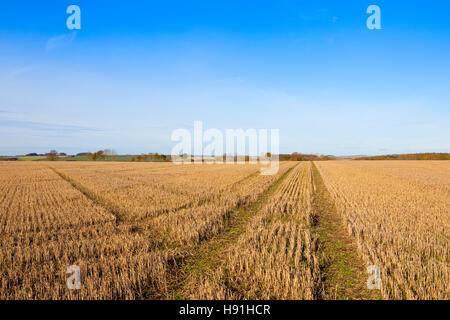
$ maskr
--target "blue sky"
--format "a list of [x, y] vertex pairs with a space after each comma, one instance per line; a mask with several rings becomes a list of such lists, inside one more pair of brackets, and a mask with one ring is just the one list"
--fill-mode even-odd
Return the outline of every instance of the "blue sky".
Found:
[[[420, 152], [450, 152], [450, 3], [445, 1], [332, 1], [116, 1], [18, 1], [3, 0], [0, 5], [0, 154], [9, 155], [55, 150], [71, 153], [114, 147], [119, 153], [169, 152], [175, 143], [170, 140], [171, 132], [178, 128], [192, 129], [194, 120], [202, 120], [206, 129], [265, 128], [280, 128], [280, 151], [342, 155]], [[76, 3], [81, 9], [81, 30], [71, 31], [66, 28], [66, 7]], [[381, 8], [381, 30], [370, 30], [366, 28], [367, 6], [375, 4]]]

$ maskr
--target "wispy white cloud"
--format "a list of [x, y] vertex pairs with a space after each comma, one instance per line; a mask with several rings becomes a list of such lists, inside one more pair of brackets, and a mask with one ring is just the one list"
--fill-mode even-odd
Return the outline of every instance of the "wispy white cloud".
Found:
[[13, 70], [10, 72], [10, 76], [16, 77], [14, 76], [20, 76], [29, 72], [33, 70], [34, 68], [31, 66], [25, 66], [23, 67], [17, 68]]
[[45, 50], [47, 54], [56, 49], [59, 48], [69, 45], [73, 42], [76, 37], [77, 33], [78, 32], [74, 31], [73, 32], [66, 34], [58, 35], [51, 38], [47, 40], [45, 48]]
[[57, 131], [62, 132], [60, 131], [69, 132], [97, 132], [102, 131], [101, 129], [89, 127], [74, 125], [60, 124], [39, 122], [31, 121], [9, 120], [0, 120], [0, 126], [4, 128], [8, 127], [13, 128], [21, 128], [34, 130], [39, 131]]

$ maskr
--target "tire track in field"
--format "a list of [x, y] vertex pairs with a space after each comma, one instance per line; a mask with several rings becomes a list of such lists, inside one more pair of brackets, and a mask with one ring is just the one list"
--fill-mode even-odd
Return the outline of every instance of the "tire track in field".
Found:
[[242, 206], [239, 205], [232, 209], [228, 218], [227, 216], [226, 226], [220, 233], [206, 241], [202, 242], [194, 247], [186, 247], [185, 250], [189, 252], [188, 257], [180, 261], [172, 266], [169, 283], [169, 291], [165, 296], [151, 297], [146, 297], [150, 299], [154, 298], [171, 299], [184, 299], [183, 288], [189, 283], [192, 273], [205, 273], [209, 270], [218, 266], [226, 257], [227, 250], [236, 242], [238, 238], [244, 231], [250, 220], [263, 206], [269, 198], [289, 175], [298, 164], [289, 169], [264, 193], [255, 202]]
[[366, 282], [369, 276], [366, 272], [366, 267], [362, 259], [358, 256], [356, 243], [347, 233], [342, 218], [337, 211], [333, 200], [323, 181], [322, 176], [313, 161], [311, 167], [313, 178], [313, 209], [316, 219], [313, 231], [319, 236], [319, 250], [321, 250], [323, 255], [322, 267], [322, 279], [325, 290], [322, 298], [325, 299], [363, 300], [368, 299], [382, 299], [379, 290], [371, 290], [367, 289]]
[[[126, 210], [122, 209], [120, 205], [118, 205], [113, 202], [108, 200], [86, 187], [81, 183], [75, 180], [68, 175], [60, 171], [53, 167], [49, 166], [47, 166], [64, 180], [68, 182], [76, 189], [88, 198], [104, 208], [115, 216], [118, 222], [124, 221], [127, 215]], [[196, 201], [191, 201], [172, 209], [161, 209], [155, 212], [153, 216], [134, 217], [132, 222], [139, 223], [145, 223], [145, 221], [153, 219], [159, 215], [167, 213], [175, 213], [181, 210], [200, 206], [212, 202], [214, 199], [208, 196], [206, 196]], [[124, 176], [114, 173], [110, 174], [120, 179], [126, 180], [146, 186], [153, 186], [149, 182], [143, 181], [137, 178]], [[256, 171], [233, 183], [229, 187], [232, 191], [236, 189], [238, 185], [259, 174], [259, 170]], [[166, 192], [169, 192], [175, 194], [175, 191], [167, 189], [162, 189]], [[105, 174], [105, 172], [93, 170], [95, 172]]]
[[113, 215], [116, 219], [116, 224], [125, 221], [126, 214], [120, 207], [113, 203], [99, 196], [94, 192], [90, 190], [84, 186], [67, 175], [59, 171], [55, 167], [47, 166], [49, 168], [64, 180], [71, 184], [71, 185], [85, 196], [96, 204], [102, 207]]

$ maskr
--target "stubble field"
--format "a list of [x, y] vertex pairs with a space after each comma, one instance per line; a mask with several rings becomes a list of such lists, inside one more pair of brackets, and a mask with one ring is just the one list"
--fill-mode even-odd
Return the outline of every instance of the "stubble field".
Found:
[[[259, 165], [175, 165], [171, 163], [72, 162], [0, 162], [0, 299], [338, 299], [353, 299], [363, 297], [389, 299], [448, 299], [450, 295], [450, 161], [330, 161], [326, 162], [281, 162], [279, 172], [273, 176], [259, 175]], [[365, 267], [375, 265], [381, 269], [381, 289], [374, 293], [365, 288]], [[81, 290], [68, 290], [66, 269], [73, 264], [79, 266], [81, 271]], [[353, 272], [339, 266], [343, 261], [352, 265]], [[330, 207], [320, 201], [324, 194], [329, 199]]]

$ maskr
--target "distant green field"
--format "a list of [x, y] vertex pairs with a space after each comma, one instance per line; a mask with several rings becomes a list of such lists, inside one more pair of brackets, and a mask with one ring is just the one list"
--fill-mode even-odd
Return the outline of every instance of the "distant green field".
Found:
[[46, 160], [46, 157], [44, 156], [36, 156], [34, 157], [18, 157], [19, 161], [39, 161]]

